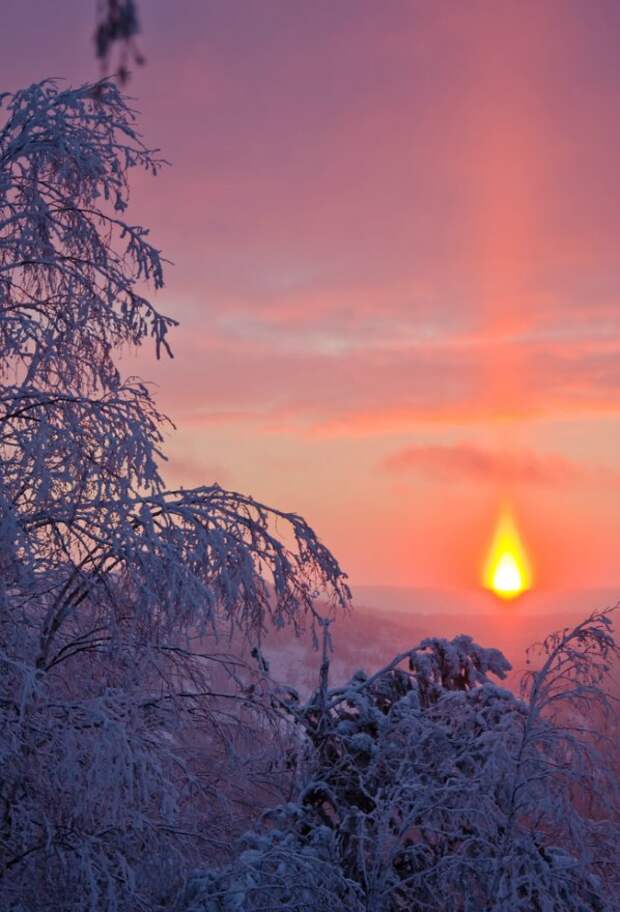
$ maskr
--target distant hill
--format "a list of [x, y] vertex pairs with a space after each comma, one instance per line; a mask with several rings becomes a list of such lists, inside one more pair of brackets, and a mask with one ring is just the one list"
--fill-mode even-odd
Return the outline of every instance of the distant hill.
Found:
[[[331, 627], [334, 649], [331, 666], [331, 683], [342, 683], [358, 668], [373, 672], [398, 653], [414, 646], [427, 636], [452, 637], [461, 633], [469, 634], [482, 645], [501, 649], [513, 665], [514, 672], [509, 683], [513, 685], [526, 666], [526, 650], [533, 642], [540, 641], [553, 630], [577, 623], [592, 611], [615, 604], [620, 599], [620, 592], [608, 590], [586, 590], [562, 592], [532, 592], [513, 602], [502, 603], [489, 593], [382, 587], [358, 587], [354, 593], [354, 607], [350, 614], [338, 618]], [[289, 628], [268, 634], [265, 647], [275, 677], [306, 693], [316, 686], [320, 657], [313, 648], [310, 634], [297, 639]]]
[[620, 600], [620, 583], [616, 589], [602, 588], [583, 589], [559, 591], [555, 590], [536, 590], [526, 593], [515, 600], [503, 602], [491, 593], [483, 590], [470, 590], [377, 586], [359, 586], [354, 589], [354, 603], [366, 609], [394, 612], [411, 612], [427, 615], [448, 614], [497, 614], [497, 612], [527, 614], [554, 614], [566, 611], [589, 612], [597, 608], [615, 604]]

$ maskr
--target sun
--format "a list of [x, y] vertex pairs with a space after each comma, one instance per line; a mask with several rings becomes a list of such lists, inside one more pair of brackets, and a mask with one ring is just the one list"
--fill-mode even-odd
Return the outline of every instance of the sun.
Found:
[[532, 574], [529, 560], [515, 522], [509, 509], [505, 508], [500, 515], [483, 569], [483, 585], [501, 598], [508, 599], [515, 598], [532, 587]]

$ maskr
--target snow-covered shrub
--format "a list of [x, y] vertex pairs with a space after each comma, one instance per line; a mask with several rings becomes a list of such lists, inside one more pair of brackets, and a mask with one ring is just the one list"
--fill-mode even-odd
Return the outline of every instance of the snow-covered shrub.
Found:
[[[611, 912], [619, 907], [617, 845], [620, 837], [616, 782], [588, 720], [592, 712], [605, 712], [607, 701], [601, 681], [615, 648], [607, 613], [594, 615], [574, 629], [554, 634], [542, 645], [541, 667], [526, 677], [522, 700], [491, 680], [504, 677], [511, 666], [498, 651], [481, 648], [464, 635], [450, 641], [429, 638], [370, 677], [359, 671], [345, 688], [327, 690], [325, 670], [322, 685], [308, 705], [288, 707], [306, 736], [300, 785], [293, 800], [264, 815], [253, 835], [252, 853], [242, 852], [237, 863], [215, 874], [203, 875], [200, 892], [193, 881], [191, 912], [249, 910], [316, 912], [339, 907], [346, 884], [350, 906], [372, 912], [403, 912], [411, 909], [438, 912]], [[314, 893], [307, 891], [307, 857], [314, 858]], [[267, 906], [259, 903], [263, 890], [271, 896]]]

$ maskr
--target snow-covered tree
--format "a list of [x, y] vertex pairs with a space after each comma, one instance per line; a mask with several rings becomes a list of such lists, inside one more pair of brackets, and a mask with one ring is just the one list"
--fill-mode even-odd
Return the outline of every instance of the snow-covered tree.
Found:
[[255, 744], [267, 743], [263, 678], [230, 654], [223, 635], [237, 630], [257, 644], [266, 623], [300, 625], [317, 596], [343, 606], [349, 594], [338, 563], [303, 520], [215, 486], [167, 491], [160, 474], [165, 421], [142, 380], [122, 377], [115, 361], [118, 352], [152, 340], [158, 356], [169, 353], [168, 333], [176, 322], [155, 309], [147, 289], [163, 285], [162, 259], [144, 228], [127, 221], [128, 173], [136, 166], [156, 174], [162, 162], [142, 141], [126, 101], [110, 81], [73, 90], [46, 81], [1, 99], [6, 115], [0, 137], [0, 905], [14, 911], [169, 908], [174, 885], [198, 851], [226, 846], [234, 799], [226, 785], [236, 748], [252, 731]]
[[609, 709], [602, 683], [611, 658], [616, 654], [608, 613], [597, 613], [572, 630], [551, 635], [541, 646], [541, 666], [525, 678], [522, 700], [491, 681], [491, 676], [503, 678], [511, 666], [497, 650], [481, 648], [464, 635], [451, 641], [429, 638], [370, 677], [359, 671], [345, 688], [327, 689], [324, 663], [322, 685], [308, 704], [287, 706], [306, 737], [300, 784], [292, 800], [263, 815], [258, 827], [243, 838], [238, 859], [231, 867], [195, 875], [188, 884], [185, 907], [192, 912], [260, 912], [314, 912], [343, 908], [373, 912], [597, 912], [619, 908], [617, 846], [620, 835], [616, 781], [592, 719]]

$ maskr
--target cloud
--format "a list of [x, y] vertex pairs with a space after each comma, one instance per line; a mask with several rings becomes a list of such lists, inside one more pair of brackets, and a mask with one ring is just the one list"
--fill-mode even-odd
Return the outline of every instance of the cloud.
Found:
[[[152, 65], [142, 86], [145, 134], [176, 164], [155, 181], [137, 176], [133, 212], [153, 228], [153, 237], [174, 262], [161, 305], [186, 325], [175, 341], [175, 373], [162, 384], [167, 410], [187, 427], [248, 426], [256, 433], [275, 431], [341, 437], [407, 432], [420, 423], [490, 425], [499, 420], [615, 414], [620, 410], [620, 331], [615, 243], [620, 227], [614, 191], [620, 127], [609, 113], [616, 103], [615, 48], [600, 40], [610, 31], [599, 11], [560, 14], [549, 5], [502, 5], [501, 15], [482, 0], [466, 5], [382, 4], [360, 0], [353, 18], [339, 4], [279, 5], [273, 22], [252, 9], [239, 18], [233, 7], [186, 0], [190, 12], [179, 20], [164, 2], [152, 3]], [[595, 64], [590, 52], [593, 39], [600, 45]]]
[[339, 349], [335, 342], [331, 351], [290, 343], [276, 348], [259, 337], [234, 340], [214, 339], [183, 329], [175, 344], [179, 359], [155, 363], [148, 357], [127, 365], [127, 371], [155, 379], [161, 386], [160, 402], [182, 426], [243, 425], [249, 421], [256, 431], [277, 429], [304, 434], [344, 437], [409, 432], [419, 425], [448, 426], [468, 424], [483, 426], [511, 420], [586, 419], [615, 415], [620, 411], [620, 348], [616, 340], [595, 340], [585, 346], [574, 340], [481, 336], [398, 341], [377, 339], [376, 345]]
[[[389, 455], [381, 464], [382, 470], [391, 475], [419, 475], [441, 481], [468, 481], [487, 483], [507, 482], [513, 484], [552, 486], [578, 483], [592, 479], [592, 471], [558, 454], [540, 454], [530, 450], [489, 450], [471, 443], [460, 443], [453, 445], [426, 445], [405, 447]], [[617, 473], [615, 477], [616, 483], [620, 477]]]

